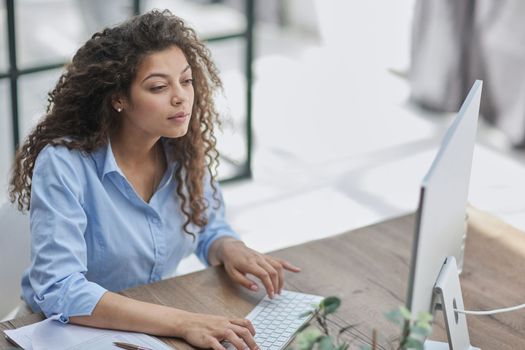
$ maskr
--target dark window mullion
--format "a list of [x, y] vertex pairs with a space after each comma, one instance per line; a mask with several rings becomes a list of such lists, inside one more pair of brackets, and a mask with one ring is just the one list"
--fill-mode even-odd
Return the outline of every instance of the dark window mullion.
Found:
[[18, 76], [17, 61], [16, 48], [15, 25], [15, 9], [14, 0], [6, 0], [6, 5], [8, 41], [9, 61], [9, 70], [8, 74], [10, 82], [11, 105], [12, 123], [12, 132], [14, 149], [17, 149], [19, 142], [19, 122], [18, 99]]
[[141, 0], [133, 0], [133, 13], [136, 17], [137, 16], [141, 14]]
[[202, 39], [207, 42], [213, 42], [227, 40], [232, 39], [241, 38], [245, 39], [247, 36], [246, 32], [240, 32], [242, 33], [237, 33], [220, 36], [215, 36], [211, 37]]
[[252, 178], [252, 93], [253, 73], [253, 69], [252, 65], [254, 53], [253, 36], [253, 32], [255, 23], [254, 0], [245, 0], [245, 11], [247, 23], [245, 35], [246, 39], [245, 67], [246, 83], [246, 130], [247, 152], [247, 157], [244, 172], [240, 175], [246, 178]]
[[66, 62], [58, 62], [60, 63], [55, 63], [44, 65], [36, 66], [19, 70], [18, 69], [17, 75], [20, 76], [22, 75], [36, 73], [44, 71], [52, 70], [60, 68], [62, 68], [68, 63]]

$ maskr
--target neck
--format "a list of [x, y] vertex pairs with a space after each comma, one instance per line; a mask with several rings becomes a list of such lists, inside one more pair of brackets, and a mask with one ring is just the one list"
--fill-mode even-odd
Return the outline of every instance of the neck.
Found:
[[161, 137], [137, 137], [137, 135], [132, 135], [121, 131], [114, 134], [111, 138], [111, 146], [114, 154], [117, 160], [131, 166], [138, 166], [152, 160], [156, 159], [156, 152], [159, 152], [155, 146]]

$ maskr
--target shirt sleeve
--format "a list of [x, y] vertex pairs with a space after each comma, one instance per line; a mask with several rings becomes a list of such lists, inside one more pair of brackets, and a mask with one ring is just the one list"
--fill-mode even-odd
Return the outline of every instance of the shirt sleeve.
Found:
[[207, 266], [209, 266], [208, 255], [209, 250], [214, 241], [222, 237], [231, 237], [240, 240], [240, 236], [233, 230], [227, 222], [225, 216], [225, 205], [219, 183], [214, 183], [217, 190], [215, 198], [214, 199], [213, 190], [209, 182], [209, 178], [207, 178], [205, 189], [205, 196], [209, 203], [208, 214], [208, 223], [201, 231], [198, 236], [198, 244], [195, 252], [200, 261]]
[[85, 276], [87, 269], [87, 254], [84, 234], [87, 224], [87, 219], [83, 206], [81, 166], [79, 159], [75, 159], [73, 152], [62, 146], [47, 146], [38, 155], [35, 165], [32, 180], [30, 215], [31, 249], [31, 264], [29, 272], [29, 282], [34, 291], [34, 301], [48, 318], [59, 314], [61, 322], [68, 322], [70, 316], [90, 315], [106, 289], [95, 283], [88, 281]]

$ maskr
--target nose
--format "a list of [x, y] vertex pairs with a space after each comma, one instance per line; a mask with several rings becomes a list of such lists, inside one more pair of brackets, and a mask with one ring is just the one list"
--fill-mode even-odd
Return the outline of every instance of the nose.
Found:
[[182, 91], [178, 91], [174, 93], [172, 97], [171, 102], [173, 106], [178, 106], [182, 104], [186, 101], [187, 98], [186, 97]]

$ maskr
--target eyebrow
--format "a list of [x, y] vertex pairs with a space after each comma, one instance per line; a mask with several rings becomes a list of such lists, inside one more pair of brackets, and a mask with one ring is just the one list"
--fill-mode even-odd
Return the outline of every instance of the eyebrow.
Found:
[[[147, 80], [153, 77], [160, 77], [168, 79], [169, 77], [169, 75], [164, 73], [152, 73], [147, 76], [147, 77], [142, 80], [142, 83]], [[181, 74], [182, 74], [191, 69], [191, 68], [189, 64], [182, 70]]]

